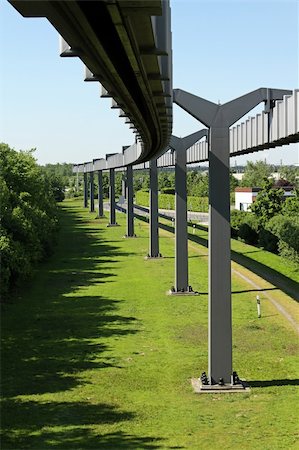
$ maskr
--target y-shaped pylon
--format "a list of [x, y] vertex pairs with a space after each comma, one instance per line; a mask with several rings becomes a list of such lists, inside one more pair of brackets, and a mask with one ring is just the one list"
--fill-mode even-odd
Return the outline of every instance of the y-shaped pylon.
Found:
[[187, 149], [209, 133], [207, 129], [203, 129], [199, 131], [182, 138], [172, 135], [170, 140], [169, 147], [175, 151], [175, 283], [174, 288], [169, 292], [172, 294], [189, 294], [193, 293], [188, 281], [188, 244], [187, 221], [187, 190], [186, 175]]
[[230, 250], [230, 191], [229, 168], [229, 127], [261, 102], [265, 102], [268, 111], [275, 100], [282, 99], [284, 95], [292, 94], [287, 90], [260, 88], [224, 104], [219, 105], [179, 89], [174, 89], [174, 102], [202, 123], [210, 128], [209, 135], [209, 265], [209, 364], [208, 381], [209, 385], [218, 384], [232, 384], [232, 329], [231, 306], [231, 273]]

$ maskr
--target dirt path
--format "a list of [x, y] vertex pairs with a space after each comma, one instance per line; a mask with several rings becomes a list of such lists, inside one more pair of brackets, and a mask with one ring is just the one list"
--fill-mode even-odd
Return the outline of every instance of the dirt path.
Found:
[[[264, 297], [266, 297], [281, 315], [283, 315], [296, 331], [299, 335], [299, 323], [294, 316], [298, 307], [294, 301], [294, 305], [290, 305], [291, 299], [288, 299], [289, 307], [286, 309], [280, 302], [267, 292], [268, 287], [262, 286], [260, 285], [265, 283], [264, 282], [263, 278], [259, 284], [256, 281], [259, 277], [255, 274], [251, 272], [247, 269], [241, 268], [237, 263], [233, 263], [234, 267], [238, 267], [238, 271], [236, 268], [232, 268], [232, 273], [242, 279], [247, 283], [262, 293]], [[189, 243], [189, 247], [202, 255], [208, 256], [207, 248], [202, 248]], [[281, 296], [288, 297], [283, 293], [277, 288], [278, 292], [281, 293]], [[246, 275], [240, 271], [246, 272]], [[266, 282], [268, 286], [272, 286]], [[289, 310], [292, 309], [292, 312]]]
[[255, 289], [260, 290], [263, 294], [282, 315], [290, 322], [297, 332], [298, 334], [299, 332], [299, 324], [285, 308], [274, 299], [273, 298], [267, 291], [263, 290], [263, 287], [262, 287], [254, 282], [249, 277], [244, 275], [235, 269], [232, 269], [232, 273], [233, 273], [255, 288]]

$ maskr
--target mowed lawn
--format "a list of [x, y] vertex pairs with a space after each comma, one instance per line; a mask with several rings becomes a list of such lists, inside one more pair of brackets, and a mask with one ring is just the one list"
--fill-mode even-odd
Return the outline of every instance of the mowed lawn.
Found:
[[2, 449], [75, 449], [259, 449], [266, 450], [299, 448], [295, 437], [298, 430], [298, 338], [292, 327], [267, 300], [262, 303], [262, 318], [258, 320], [256, 310], [256, 291], [242, 279], [233, 278], [233, 324], [234, 370], [252, 386], [248, 393], [198, 395], [193, 393], [190, 380], [207, 370], [207, 257], [198, 244], [192, 242], [189, 249], [190, 283], [201, 295], [181, 297], [167, 296], [166, 291], [174, 284], [174, 236], [164, 230], [160, 231], [160, 249], [164, 259], [144, 260], [148, 250], [148, 224], [135, 220], [137, 238], [125, 239], [125, 215], [117, 215], [118, 227], [107, 228], [108, 219], [95, 219], [96, 214], [82, 209], [81, 200], [68, 200], [61, 205], [61, 230], [55, 254], [39, 267], [34, 278], [20, 289], [18, 295], [2, 308]]

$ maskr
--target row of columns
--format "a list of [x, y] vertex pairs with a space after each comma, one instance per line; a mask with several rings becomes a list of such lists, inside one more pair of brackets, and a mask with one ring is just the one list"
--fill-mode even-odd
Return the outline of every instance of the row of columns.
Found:
[[[230, 249], [227, 237], [227, 224], [229, 224], [229, 203], [223, 202], [223, 195], [218, 195], [221, 190], [229, 199], [229, 173], [227, 160], [220, 164], [211, 152], [210, 166], [214, 167], [214, 175], [210, 174], [210, 222], [209, 232], [210, 244], [209, 265], [210, 291], [210, 297], [216, 296], [213, 289], [222, 290], [224, 298], [223, 302], [216, 305], [221, 312], [220, 316], [214, 312], [215, 306], [211, 300], [209, 304], [210, 314], [214, 320], [209, 322], [209, 369], [210, 385], [215, 384], [221, 377], [225, 383], [231, 382], [232, 364], [230, 342], [231, 344], [231, 311], [230, 302], [225, 302], [225, 293], [230, 293], [230, 285], [226, 271], [230, 274]], [[203, 129], [184, 138], [171, 137], [170, 148], [175, 152], [175, 268], [174, 285], [170, 292], [172, 295], [195, 294], [189, 284], [188, 273], [188, 242], [187, 219], [187, 184], [186, 180], [187, 168], [187, 149], [204, 136], [208, 136], [208, 129]], [[159, 249], [158, 190], [158, 175], [157, 160], [153, 158], [150, 162], [150, 187], [149, 191], [150, 203], [150, 217], [149, 252], [147, 258], [153, 259], [162, 257]], [[133, 184], [133, 166], [128, 166], [122, 181], [125, 188], [125, 196], [127, 200], [127, 216], [126, 237], [134, 237]], [[115, 184], [115, 170], [110, 168], [109, 199], [110, 205], [109, 222], [108, 226], [117, 226], [116, 219]], [[102, 171], [98, 171], [98, 216], [103, 217], [103, 192]], [[90, 173], [89, 183], [90, 201], [90, 211], [94, 211], [94, 174]], [[88, 208], [88, 185], [87, 174], [84, 173], [84, 206]], [[220, 271], [225, 276], [223, 281], [221, 277], [215, 287], [215, 277]], [[215, 210], [221, 215], [217, 221], [214, 217]], [[216, 252], [221, 252], [221, 258], [215, 258]], [[223, 322], [226, 322], [226, 329], [223, 333]], [[224, 355], [219, 353], [219, 348], [223, 349]], [[224, 339], [224, 343], [219, 340], [220, 335]]]
[[[134, 228], [133, 195], [133, 166], [127, 166], [126, 177], [123, 181], [123, 186], [125, 186], [125, 196], [127, 199], [127, 230], [126, 237], [135, 237]], [[109, 200], [110, 204], [109, 213], [109, 222], [108, 226], [117, 226], [116, 217], [115, 187], [115, 171], [113, 168], [109, 170], [110, 181], [109, 186]], [[95, 212], [94, 191], [94, 173], [90, 171], [89, 176], [89, 184], [88, 180], [87, 173], [84, 173], [84, 207], [88, 208], [88, 193], [89, 191], [90, 212]], [[103, 198], [103, 179], [102, 172], [100, 169], [98, 172], [98, 217], [100, 218], [104, 216]], [[90, 188], [88, 190], [88, 183]]]
[[[269, 112], [275, 101], [281, 98], [290, 92], [285, 90], [261, 88], [223, 105], [213, 103], [202, 98], [181, 90], [174, 90], [174, 102], [198, 120], [209, 128], [209, 289], [209, 333], [208, 348], [209, 358], [208, 375], [203, 372], [201, 390], [230, 388], [243, 388], [238, 377], [232, 368], [232, 323], [231, 290], [230, 233], [230, 210], [229, 127], [262, 101], [266, 103], [266, 111]], [[186, 150], [201, 138], [195, 133], [185, 138], [179, 138], [172, 136], [170, 146], [175, 152], [176, 196], [175, 241], [175, 285], [172, 291], [173, 295], [192, 292], [188, 283], [187, 212], [186, 173]], [[159, 250], [158, 225], [158, 191], [157, 160], [153, 158], [150, 162], [150, 241], [148, 258], [157, 258], [161, 257]], [[126, 179], [127, 209], [127, 237], [134, 234], [133, 210], [133, 182], [132, 167], [128, 166]], [[110, 168], [110, 224], [115, 224], [114, 175], [114, 170]], [[84, 173], [84, 206], [87, 206], [87, 179]], [[207, 134], [207, 130], [202, 130], [198, 132]]]

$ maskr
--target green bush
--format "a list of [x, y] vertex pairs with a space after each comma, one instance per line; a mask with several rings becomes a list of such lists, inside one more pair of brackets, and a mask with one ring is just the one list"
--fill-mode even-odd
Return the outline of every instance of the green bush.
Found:
[[159, 208], [169, 210], [174, 210], [175, 208], [175, 195], [167, 194], [162, 194], [162, 193], [158, 195], [158, 202]]
[[278, 241], [278, 251], [280, 255], [293, 261], [299, 263], [299, 214], [292, 216], [286, 216], [281, 214], [273, 217], [267, 224], [267, 230], [277, 237]]
[[161, 193], [164, 194], [168, 194], [175, 195], [175, 189], [173, 188], [163, 188], [162, 190], [161, 188]]
[[285, 200], [282, 207], [282, 214], [285, 215], [299, 215], [299, 197], [297, 196], [295, 197], [290, 197]]
[[135, 193], [135, 203], [138, 205], [142, 206], [149, 207], [149, 192], [141, 190]]
[[246, 219], [251, 213], [249, 212], [237, 210], [233, 210], [232, 212], [231, 210], [231, 236], [235, 238], [237, 238], [239, 234], [239, 229], [242, 223], [243, 224], [246, 220]]
[[277, 253], [278, 249], [278, 238], [270, 231], [262, 227], [259, 231], [258, 236], [258, 245], [266, 250], [271, 252], [273, 253]]
[[252, 245], [256, 245], [258, 242], [259, 222], [256, 216], [252, 214], [249, 213], [239, 227], [239, 231], [238, 236], [242, 239], [247, 243]]
[[189, 211], [202, 212], [208, 212], [209, 210], [209, 201], [208, 197], [204, 197], [188, 196], [187, 199], [188, 209]]
[[19, 280], [23, 279], [31, 274], [35, 264], [51, 251], [57, 226], [55, 197], [57, 201], [57, 183], [52, 183], [52, 178], [38, 167], [31, 151], [27, 152], [17, 152], [5, 144], [0, 144], [0, 195], [1, 215], [0, 238], [1, 266], [1, 295], [4, 296], [12, 286], [16, 285]]
[[[189, 211], [204, 212], [208, 212], [209, 205], [207, 197], [203, 197], [187, 196], [187, 206]], [[164, 209], [170, 209], [175, 210], [175, 195], [170, 194], [160, 193], [158, 196], [159, 208]], [[142, 206], [149, 207], [149, 193], [142, 190], [135, 193], [135, 200], [136, 204]]]

